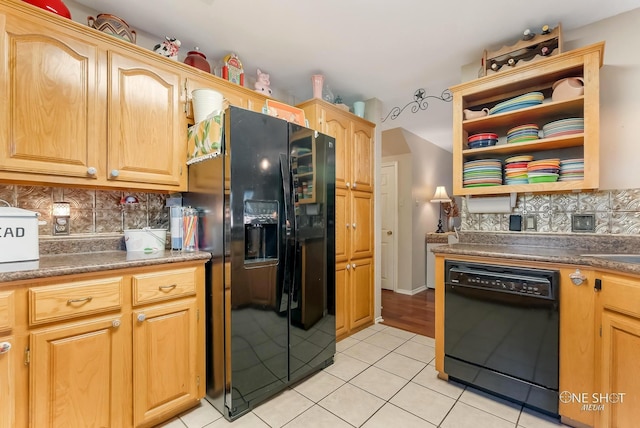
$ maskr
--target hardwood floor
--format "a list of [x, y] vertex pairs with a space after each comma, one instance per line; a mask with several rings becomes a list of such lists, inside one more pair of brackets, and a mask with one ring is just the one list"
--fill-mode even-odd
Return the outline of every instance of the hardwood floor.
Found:
[[391, 326], [430, 337], [435, 337], [435, 290], [429, 289], [412, 296], [396, 293], [392, 291], [382, 289], [382, 316], [383, 320], [382, 324]]

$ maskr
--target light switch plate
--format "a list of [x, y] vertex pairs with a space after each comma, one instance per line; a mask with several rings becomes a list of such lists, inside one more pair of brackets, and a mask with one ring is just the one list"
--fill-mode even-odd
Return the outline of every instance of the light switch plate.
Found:
[[571, 227], [572, 232], [595, 232], [595, 214], [572, 214], [571, 219], [572, 217], [572, 229]]
[[527, 231], [537, 231], [536, 216], [531, 214], [525, 216], [524, 225], [524, 230]]

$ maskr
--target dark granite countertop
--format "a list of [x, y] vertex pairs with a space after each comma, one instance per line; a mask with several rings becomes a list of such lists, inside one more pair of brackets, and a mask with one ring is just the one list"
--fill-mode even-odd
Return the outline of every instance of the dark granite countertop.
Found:
[[35, 269], [0, 272], [0, 288], [2, 283], [21, 280], [34, 279], [57, 276], [117, 269], [138, 267], [195, 260], [209, 260], [212, 254], [206, 252], [186, 252], [166, 250], [148, 254], [141, 252], [128, 252], [121, 250], [84, 253], [74, 253], [47, 255], [41, 256]]
[[595, 269], [605, 269], [623, 273], [640, 275], [640, 264], [615, 261], [597, 257], [596, 254], [640, 254], [640, 237], [618, 236], [571, 236], [555, 234], [528, 236], [496, 233], [478, 234], [460, 233], [460, 243], [437, 246], [432, 251], [437, 254], [444, 254], [474, 256], [501, 259], [520, 260], [589, 266]]
[[118, 269], [139, 267], [196, 260], [208, 261], [212, 255], [208, 252], [186, 252], [166, 250], [149, 253], [125, 251], [122, 235], [114, 234], [112, 235], [81, 237], [67, 237], [63, 239], [40, 239], [39, 248], [40, 257], [38, 261], [9, 265], [0, 263], [0, 287], [5, 283], [22, 280], [36, 279], [73, 274], [104, 271]]

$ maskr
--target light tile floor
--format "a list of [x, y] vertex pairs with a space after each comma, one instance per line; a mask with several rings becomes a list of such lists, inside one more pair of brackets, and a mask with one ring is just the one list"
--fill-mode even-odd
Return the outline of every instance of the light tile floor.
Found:
[[376, 324], [337, 343], [337, 351], [334, 364], [289, 388], [232, 423], [227, 421], [204, 398], [199, 406], [162, 425], [165, 428], [214, 428], [231, 426], [235, 428], [285, 427], [290, 428], [392, 427], [493, 428], [543, 428], [563, 426], [558, 421], [523, 407], [454, 382], [446, 382], [437, 378], [434, 363], [434, 339], [379, 324]]

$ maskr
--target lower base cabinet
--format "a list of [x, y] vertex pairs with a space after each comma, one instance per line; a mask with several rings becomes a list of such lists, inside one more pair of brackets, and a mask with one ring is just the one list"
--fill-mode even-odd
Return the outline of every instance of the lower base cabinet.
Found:
[[373, 277], [373, 261], [369, 258], [364, 259], [358, 259], [336, 264], [336, 335], [338, 339], [342, 338], [356, 331], [372, 324], [374, 319], [374, 298], [372, 285]]
[[205, 394], [204, 280], [204, 260], [191, 261], [48, 278], [2, 284], [12, 292], [11, 299], [0, 296], [0, 345], [7, 343], [12, 345], [8, 351], [0, 353], [0, 428], [81, 427], [105, 427], [122, 428], [155, 426], [198, 404]]
[[598, 403], [593, 403], [599, 406], [596, 415], [595, 426], [605, 428], [637, 426], [640, 414], [640, 279], [615, 275], [603, 274], [601, 278], [601, 290], [596, 299], [596, 316], [599, 320], [601, 333], [596, 336], [597, 349], [596, 358], [596, 388]]
[[15, 379], [14, 368], [16, 363], [15, 356], [17, 353], [14, 347], [13, 339], [11, 336], [7, 337], [0, 336], [0, 427], [15, 427], [14, 409], [15, 405]]
[[49, 327], [32, 333], [30, 337], [30, 380], [30, 404], [32, 427], [64, 427], [81, 426], [110, 427], [125, 426], [127, 413], [124, 406], [126, 374], [124, 348], [125, 334], [120, 316], [116, 316], [79, 322], [53, 328]]
[[198, 359], [197, 330], [191, 327], [197, 325], [197, 300], [193, 298], [175, 303], [158, 305], [133, 311], [133, 374], [134, 427], [147, 426], [177, 408], [188, 406], [199, 400], [198, 387], [199, 383], [197, 365]]

